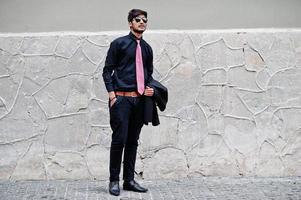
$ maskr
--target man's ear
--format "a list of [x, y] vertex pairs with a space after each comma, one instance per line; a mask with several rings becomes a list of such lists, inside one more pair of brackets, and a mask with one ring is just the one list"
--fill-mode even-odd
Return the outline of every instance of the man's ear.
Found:
[[129, 27], [132, 28], [132, 24], [133, 26], [132, 22], [128, 22]]

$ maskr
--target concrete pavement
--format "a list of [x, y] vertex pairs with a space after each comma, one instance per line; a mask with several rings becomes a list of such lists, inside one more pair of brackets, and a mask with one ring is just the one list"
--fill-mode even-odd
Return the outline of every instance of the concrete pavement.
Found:
[[0, 181], [0, 199], [7, 200], [32, 199], [71, 200], [75, 199], [82, 200], [114, 199], [127, 200], [136, 200], [140, 199], [147, 200], [197, 200], [201, 199], [214, 200], [263, 200], [267, 199], [280, 200], [301, 200], [301, 177], [272, 178], [238, 177], [201, 177], [197, 178], [186, 178], [179, 180], [138, 180], [141, 184], [149, 189], [148, 193], [143, 194], [125, 191], [122, 190], [122, 181], [121, 184], [121, 194], [118, 198], [108, 194], [108, 181], [93, 181], [85, 180], [73, 181], [69, 180], [37, 181]]

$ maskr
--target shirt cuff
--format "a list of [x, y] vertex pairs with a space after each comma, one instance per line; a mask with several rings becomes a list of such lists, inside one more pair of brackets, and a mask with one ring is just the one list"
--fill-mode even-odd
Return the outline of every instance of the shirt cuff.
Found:
[[114, 89], [112, 85], [106, 85], [107, 92], [111, 92], [115, 90]]

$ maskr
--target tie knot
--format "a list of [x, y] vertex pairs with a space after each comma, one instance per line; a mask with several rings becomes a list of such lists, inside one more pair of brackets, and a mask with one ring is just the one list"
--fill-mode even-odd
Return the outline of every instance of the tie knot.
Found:
[[140, 40], [137, 40], [137, 43], [140, 44]]

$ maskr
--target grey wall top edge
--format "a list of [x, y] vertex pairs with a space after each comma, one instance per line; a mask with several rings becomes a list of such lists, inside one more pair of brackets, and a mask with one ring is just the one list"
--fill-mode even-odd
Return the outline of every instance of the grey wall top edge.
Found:
[[[297, 32], [301, 32], [301, 28], [257, 28], [253, 29], [219, 29], [187, 30], [172, 30], [174, 29], [166, 30], [148, 30], [144, 33], [145, 35], [150, 34], [157, 34], [164, 33], [162, 34], [171, 33], [283, 33], [290, 32], [288, 33]], [[55, 36], [59, 35], [60, 36], [73, 35], [77, 36], [88, 35], [86, 36], [93, 35], [111, 35], [126, 34], [130, 31], [126, 30], [117, 30], [115, 31], [81, 31], [61, 31], [39, 32], [24, 32], [20, 33], [6, 32], [0, 32], [0, 37], [12, 37], [17, 36], [15, 37], [38, 36]]]
[[128, 11], [132, 8], [140, 8], [148, 11], [149, 25], [149, 29], [154, 30], [183, 29], [229, 29], [246, 28], [301, 28], [301, 0], [199, 0], [155, 0], [151, 1], [143, 0], [139, 1], [135, 0], [68, 0], [0, 0], [0, 32], [13, 32], [17, 33], [28, 32], [72, 31], [87, 31], [92, 32], [116, 30], [128, 30], [128, 25], [126, 20]]

